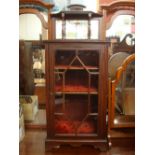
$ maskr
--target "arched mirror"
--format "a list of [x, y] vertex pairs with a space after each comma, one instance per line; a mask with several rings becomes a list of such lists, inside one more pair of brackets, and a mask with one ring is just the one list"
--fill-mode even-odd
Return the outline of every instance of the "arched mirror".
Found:
[[115, 53], [120, 52], [129, 52], [129, 50], [132, 54], [134, 52], [135, 42], [135, 17], [132, 15], [117, 15], [113, 20], [113, 21], [109, 27], [106, 31], [106, 39], [111, 42], [111, 44], [109, 52], [109, 56], [111, 56]]
[[19, 38], [20, 42], [19, 47], [19, 77], [20, 85], [19, 83], [20, 90], [19, 94], [20, 94], [19, 100], [23, 108], [24, 117], [25, 121], [25, 128], [46, 128], [46, 120], [45, 103], [46, 105], [45, 96], [45, 48], [41, 40], [48, 40], [49, 32], [48, 18], [50, 13], [50, 9], [53, 7], [53, 4], [38, 0], [32, 1], [20, 0], [19, 11]]
[[135, 26], [134, 16], [132, 15], [119, 15], [114, 18], [112, 16], [113, 20], [113, 21], [109, 27], [106, 31], [106, 38], [111, 42], [111, 46], [109, 56], [109, 66], [108, 64], [109, 72], [109, 77], [111, 78], [112, 88], [111, 94], [112, 98], [111, 103], [112, 103], [111, 108], [111, 126], [114, 127], [134, 127], [135, 103], [135, 58], [133, 53], [136, 51], [134, 51]]
[[[116, 17], [113, 22], [110, 28], [106, 30], [106, 37], [115, 37], [119, 38], [120, 43], [127, 34], [132, 34], [134, 38], [135, 34], [135, 17], [132, 15], [120, 15]], [[132, 44], [131, 40], [129, 40], [130, 38], [127, 39], [127, 44], [132, 45]]]
[[43, 27], [41, 20], [34, 14], [30, 14], [31, 13], [27, 14], [21, 14], [19, 17], [19, 39], [22, 40], [47, 40], [48, 38], [48, 30]]

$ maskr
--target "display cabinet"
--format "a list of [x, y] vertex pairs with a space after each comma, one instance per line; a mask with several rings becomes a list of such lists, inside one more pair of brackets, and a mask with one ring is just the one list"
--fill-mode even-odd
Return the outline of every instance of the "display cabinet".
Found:
[[89, 145], [87, 144], [93, 145], [101, 150], [106, 150], [108, 145], [107, 138], [107, 127], [106, 118], [108, 95], [108, 87], [107, 60], [108, 52], [105, 43], [100, 41], [78, 41], [76, 40], [72, 41], [63, 40], [59, 41], [51, 41], [45, 42], [46, 48], [46, 84], [47, 104], [46, 108], [47, 114], [47, 128], [46, 149], [48, 150], [54, 147], [59, 146], [62, 144], [69, 144], [74, 146], [78, 146], [84, 144]]
[[[88, 145], [92, 145], [101, 150], [105, 150], [108, 148], [107, 133], [107, 125], [106, 118], [108, 98], [108, 55], [107, 44], [100, 40], [100, 35], [99, 31], [101, 27], [100, 23], [102, 15], [91, 11], [84, 11], [84, 5], [70, 5], [67, 9], [51, 16], [52, 41], [45, 41], [46, 59], [46, 99], [47, 129], [47, 137], [45, 142], [46, 150], [50, 150], [61, 145], [68, 144], [72, 146]], [[97, 23], [96, 27], [92, 27], [93, 23]]]

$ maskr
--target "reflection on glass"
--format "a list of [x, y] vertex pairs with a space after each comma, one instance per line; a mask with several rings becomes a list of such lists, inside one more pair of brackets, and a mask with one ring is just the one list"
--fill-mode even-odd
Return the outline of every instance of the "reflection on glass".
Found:
[[39, 48], [34, 48], [33, 51], [33, 67], [34, 79], [34, 83], [45, 83], [45, 49]]
[[122, 41], [122, 40], [125, 36], [127, 34], [132, 34], [134, 38], [135, 32], [135, 25], [134, 16], [130, 15], [119, 15], [113, 22], [111, 27], [106, 32], [106, 37], [112, 37], [116, 36], [120, 38], [120, 41]]
[[91, 95], [90, 100], [90, 113], [94, 113], [92, 114], [96, 113], [97, 115], [98, 111], [98, 95]]
[[63, 109], [64, 99], [62, 94], [55, 94], [55, 106], [54, 104], [55, 107], [54, 108], [56, 113], [63, 113]]
[[116, 88], [115, 93], [115, 114], [118, 115], [134, 115], [135, 113], [135, 62], [129, 63], [126, 69], [123, 73], [121, 78]]
[[95, 20], [92, 20], [91, 23], [91, 39], [98, 39], [99, 38], [98, 34], [99, 36], [99, 28], [98, 24], [99, 26], [99, 21]]
[[[98, 120], [97, 118], [97, 114], [95, 115], [88, 114], [88, 97], [85, 95], [78, 96], [78, 100], [76, 95], [65, 95], [64, 98], [65, 99], [64, 102], [61, 95], [55, 98], [56, 100], [55, 106], [56, 110], [56, 113], [54, 113], [54, 121], [55, 119], [54, 125], [56, 133], [57, 134], [76, 134], [74, 135], [83, 134], [92, 134], [97, 133], [97, 124]], [[63, 106], [63, 110], [62, 112], [62, 108]]]
[[62, 20], [56, 20], [56, 39], [62, 39]]
[[66, 23], [66, 39], [87, 39], [88, 33], [88, 21], [76, 20], [67, 20]]
[[[62, 29], [65, 31], [65, 36], [64, 34], [65, 39], [88, 39], [88, 20], [67, 20], [65, 21], [65, 25], [63, 25], [62, 20], [57, 20], [56, 23], [56, 39], [62, 39], [63, 37], [62, 32], [63, 34]], [[99, 37], [99, 21], [97, 20], [91, 20], [90, 23], [90, 39], [98, 39]]]

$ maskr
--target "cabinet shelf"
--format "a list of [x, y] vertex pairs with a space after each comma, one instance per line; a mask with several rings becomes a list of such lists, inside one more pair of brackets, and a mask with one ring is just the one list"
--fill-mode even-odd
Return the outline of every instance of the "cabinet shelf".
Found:
[[76, 86], [66, 85], [63, 90], [62, 86], [56, 86], [55, 88], [55, 92], [58, 93], [62, 92], [66, 94], [89, 94], [87, 93], [94, 94], [98, 94], [98, 92], [96, 88], [91, 87], [89, 88], [85, 86], [80, 85]]
[[86, 67], [82, 66], [69, 66], [65, 65], [67, 66], [63, 65], [58, 65], [54, 67], [56, 68], [54, 69], [68, 70], [66, 69], [75, 70], [81, 70], [85, 69], [90, 70], [95, 70], [95, 71], [99, 69], [98, 67], [94, 66], [84, 66]]

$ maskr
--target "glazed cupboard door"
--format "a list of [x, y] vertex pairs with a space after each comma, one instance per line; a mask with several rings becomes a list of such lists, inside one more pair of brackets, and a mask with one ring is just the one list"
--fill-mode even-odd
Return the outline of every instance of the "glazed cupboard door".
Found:
[[49, 140], [50, 138], [55, 139], [62, 137], [66, 139], [69, 137], [76, 139], [106, 139], [107, 132], [106, 129], [106, 116], [107, 94], [107, 67], [106, 63], [107, 59], [107, 53], [104, 49], [104, 45], [94, 42], [88, 43], [68, 42], [51, 42], [46, 48], [46, 56], [49, 60], [46, 62], [47, 82], [47, 137]]
[[97, 131], [98, 123], [98, 88], [99, 66], [99, 51], [89, 50], [72, 50], [68, 49], [64, 50], [59, 49], [55, 51], [54, 78], [54, 118], [54, 125], [55, 135], [59, 135], [63, 134], [75, 136], [90, 135], [97, 135], [98, 129]]

